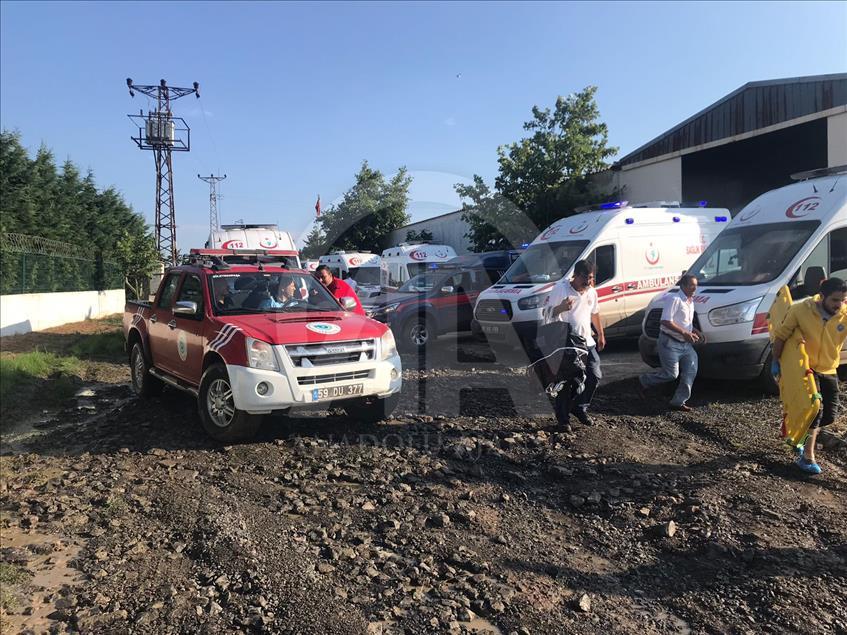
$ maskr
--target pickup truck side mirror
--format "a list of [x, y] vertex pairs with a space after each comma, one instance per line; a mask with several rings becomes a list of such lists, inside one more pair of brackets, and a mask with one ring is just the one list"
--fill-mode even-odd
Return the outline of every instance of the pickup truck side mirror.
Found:
[[343, 297], [340, 301], [342, 307], [347, 311], [353, 311], [356, 307], [356, 302], [354, 298], [348, 297]]
[[441, 293], [448, 294], [453, 293], [455, 289], [454, 288], [453, 286], [444, 286], [440, 288]]
[[174, 315], [178, 315], [192, 317], [196, 317], [198, 310], [198, 306], [196, 302], [190, 301], [179, 301], [174, 304], [173, 311]]

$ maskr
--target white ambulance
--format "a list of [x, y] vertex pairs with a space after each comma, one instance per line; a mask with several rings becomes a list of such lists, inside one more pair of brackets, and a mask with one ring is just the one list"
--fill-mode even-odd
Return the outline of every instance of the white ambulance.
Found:
[[224, 257], [228, 262], [238, 258], [237, 252], [247, 250], [252, 254], [261, 251], [271, 256], [277, 256], [287, 267], [300, 269], [301, 265], [298, 252], [293, 239], [289, 232], [279, 230], [276, 224], [233, 224], [222, 225], [220, 229], [211, 231], [210, 236], [205, 245], [206, 250], [222, 250]]
[[[772, 391], [774, 387], [770, 373], [770, 343], [768, 334], [767, 313], [781, 287], [788, 285], [795, 301], [815, 294], [822, 280], [828, 277], [847, 279], [847, 166], [793, 175], [797, 182], [763, 194], [744, 207], [727, 228], [690, 267], [689, 272], [698, 277], [699, 287], [695, 298], [695, 325], [705, 334], [706, 342], [699, 349], [699, 376], [730, 379], [761, 379], [763, 386]], [[654, 367], [658, 365], [656, 348], [661, 312], [661, 297], [655, 297], [648, 308], [639, 345], [643, 360]], [[847, 351], [842, 351], [842, 371], [847, 363]]]
[[535, 341], [552, 288], [563, 277], [571, 278], [574, 263], [585, 258], [595, 264], [595, 287], [599, 296], [601, 321], [608, 337], [636, 335], [640, 332], [644, 310], [652, 297], [676, 282], [682, 273], [728, 224], [731, 215], [727, 209], [705, 207], [705, 201], [693, 206], [683, 206], [676, 202], [660, 202], [631, 205], [624, 201], [603, 204], [557, 221], [541, 233], [496, 284], [481, 293], [475, 307], [476, 330], [481, 331], [495, 348], [503, 344], [511, 346]]
[[355, 252], [335, 251], [328, 255], [320, 256], [319, 264], [329, 266], [334, 275], [348, 282], [354, 289], [360, 298], [368, 298], [381, 292], [381, 270], [382, 260], [380, 255], [369, 252]]
[[305, 270], [309, 271], [310, 273], [314, 273], [319, 265], [320, 264], [319, 260], [315, 259], [308, 259], [303, 262], [303, 266]]
[[401, 243], [400, 245], [386, 249], [382, 253], [383, 266], [385, 278], [382, 283], [383, 288], [396, 289], [410, 279], [427, 270], [456, 257], [456, 251], [448, 245], [430, 244], [415, 244]]

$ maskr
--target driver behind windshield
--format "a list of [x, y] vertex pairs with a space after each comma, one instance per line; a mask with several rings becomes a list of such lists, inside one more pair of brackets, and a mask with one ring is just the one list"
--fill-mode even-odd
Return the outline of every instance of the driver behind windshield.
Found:
[[266, 298], [259, 304], [258, 309], [278, 308], [286, 306], [286, 305], [299, 299], [295, 296], [296, 292], [296, 285], [294, 279], [289, 276], [281, 276], [277, 285], [276, 291], [273, 295]]

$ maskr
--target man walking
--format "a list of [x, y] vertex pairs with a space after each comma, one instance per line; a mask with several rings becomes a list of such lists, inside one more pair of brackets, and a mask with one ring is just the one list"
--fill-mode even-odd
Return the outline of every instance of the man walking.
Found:
[[661, 318], [658, 342], [658, 353], [661, 367], [657, 370], [641, 375], [639, 379], [640, 394], [646, 399], [645, 390], [675, 380], [679, 377], [679, 384], [670, 402], [671, 409], [687, 412], [693, 410], [687, 404], [698, 369], [698, 357], [693, 345], [702, 340], [703, 335], [693, 327], [694, 313], [694, 306], [692, 298], [697, 288], [697, 280], [693, 275], [685, 274], [679, 281], [680, 291], [666, 294]]
[[[567, 324], [570, 330], [584, 339], [588, 348], [588, 357], [586, 361], [586, 379], [584, 389], [571, 403], [570, 391], [564, 390], [557, 394], [554, 406], [556, 417], [560, 425], [568, 426], [570, 412], [584, 425], [593, 425], [588, 413], [590, 402], [602, 376], [598, 352], [605, 348], [605, 336], [599, 316], [599, 303], [597, 293], [593, 286], [595, 277], [594, 264], [586, 260], [575, 262], [572, 280], [563, 279], [555, 285], [548, 300], [550, 307], [548, 319], [550, 323], [562, 322]], [[592, 334], [592, 324], [597, 334], [597, 341]]]
[[839, 404], [839, 389], [837, 371], [840, 359], [840, 353], [847, 335], [847, 282], [838, 278], [830, 278], [821, 284], [819, 294], [791, 306], [782, 324], [775, 329], [772, 355], [774, 360], [772, 371], [777, 377], [781, 371], [779, 362], [786, 342], [797, 330], [801, 333], [821, 398], [821, 408], [815, 420], [811, 423], [808, 437], [803, 446], [799, 446], [800, 455], [795, 464], [805, 472], [811, 474], [821, 474], [821, 469], [815, 459], [815, 445], [819, 429], [834, 423]]

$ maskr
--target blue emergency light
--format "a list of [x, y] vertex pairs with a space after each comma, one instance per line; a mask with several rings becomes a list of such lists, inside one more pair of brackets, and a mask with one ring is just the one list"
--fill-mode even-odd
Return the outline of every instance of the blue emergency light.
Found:
[[609, 202], [600, 204], [599, 208], [603, 210], [610, 209], [619, 209], [626, 206], [628, 203], [628, 201], [618, 201], [614, 202]]
[[728, 220], [726, 216], [715, 216], [715, 222], [727, 222], [727, 220]]
[[438, 263], [431, 263], [429, 266], [430, 269], [437, 269], [438, 267]]
[[676, 216], [674, 216], [672, 220], [673, 220], [674, 223], [676, 223], [680, 222], [680, 217]]
[[707, 201], [703, 200], [699, 201], [698, 202], [698, 206], [703, 208], [706, 207], [707, 207], [708, 203]]
[[524, 249], [528, 248], [529, 247], [529, 243], [522, 243], [520, 247]]
[[625, 222], [629, 225], [634, 224], [634, 219], [632, 218], [626, 218]]

